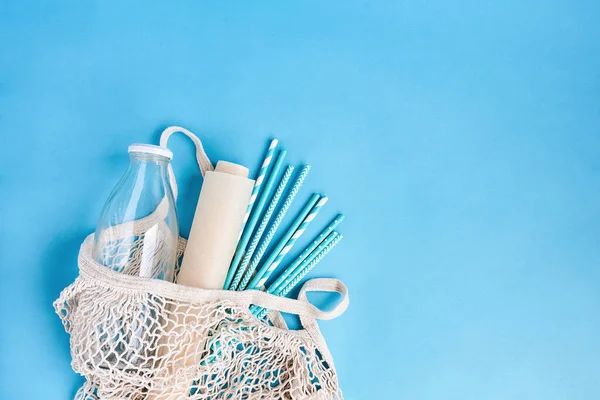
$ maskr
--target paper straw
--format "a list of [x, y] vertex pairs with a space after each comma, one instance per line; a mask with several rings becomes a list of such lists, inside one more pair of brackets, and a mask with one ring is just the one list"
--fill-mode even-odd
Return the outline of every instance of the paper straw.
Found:
[[263, 274], [260, 280], [257, 284], [257, 287], [265, 286], [268, 279], [281, 263], [283, 259], [292, 249], [297, 241], [303, 234], [306, 230], [308, 226], [316, 217], [323, 206], [327, 203], [328, 199], [327, 197], [321, 197], [308, 216], [303, 220], [301, 224], [297, 229], [270, 266]]
[[258, 272], [249, 285], [249, 289], [255, 289], [264, 285], [269, 277], [281, 262], [285, 256], [292, 248], [299, 237], [303, 234], [307, 227], [317, 215], [323, 205], [328, 201], [327, 197], [318, 198], [320, 196], [315, 194], [311, 200], [316, 198], [318, 200], [311, 209], [306, 207], [301, 214], [292, 225], [282, 240]]
[[267, 152], [264, 159], [260, 170], [251, 194], [251, 196], [244, 219], [242, 227], [240, 231], [240, 238], [244, 231], [247, 222], [249, 218], [254, 205], [256, 199], [260, 190], [260, 187], [265, 178], [268, 168], [272, 160], [273, 155], [276, 147], [278, 143], [278, 139], [273, 139], [270, 144]]
[[[333, 241], [326, 246], [313, 260], [298, 271], [293, 276], [290, 280], [285, 287], [283, 287], [278, 296], [285, 296], [298, 285], [303, 278], [330, 252], [332, 248], [336, 246], [343, 238], [342, 234], [338, 234]], [[253, 312], [257, 317], [257, 318], [261, 319], [265, 317], [269, 310], [261, 307], [257, 307]]]
[[244, 253], [253, 231], [264, 208], [264, 207], [274, 188], [274, 183], [281, 168], [287, 152], [286, 150], [281, 150], [278, 155], [277, 159], [263, 190], [258, 199], [256, 206], [251, 215], [238, 246], [229, 270], [225, 284], [224, 289], [230, 289], [231, 282], [236, 273], [237, 267]]
[[296, 259], [291, 265], [287, 267], [274, 283], [269, 286], [268, 293], [275, 293], [277, 289], [288, 277], [294, 273], [297, 268], [306, 260], [310, 262], [322, 249], [320, 245], [325, 244], [324, 240], [330, 239], [328, 236], [345, 218], [344, 214], [339, 214], [319, 235], [310, 245], [306, 247], [302, 253]]
[[306, 165], [302, 170], [295, 182], [290, 192], [263, 240], [260, 245], [250, 264], [249, 270], [245, 273], [244, 278], [237, 290], [244, 290], [252, 276], [269, 245], [296, 196], [306, 177], [310, 171], [311, 167], [310, 165]]
[[[229, 288], [232, 290], [237, 290], [242, 277], [246, 277], [245, 271], [255, 250], [274, 211], [288, 183], [294, 169], [294, 166], [289, 165], [286, 169], [282, 178], [257, 230], [254, 234], [248, 248], [245, 253], [240, 266], [237, 271], [235, 276]], [[244, 284], [247, 284], [247, 280]]]
[[[299, 265], [293, 268], [291, 266], [286, 269], [282, 275], [278, 278], [276, 282], [271, 285], [267, 288], [267, 293], [279, 296], [281, 296], [281, 292], [289, 283], [294, 277], [297, 272], [304, 268], [314, 260], [340, 233], [333, 231], [309, 254], [299, 264]], [[250, 307], [250, 311], [255, 314], [259, 311], [261, 307], [254, 305]]]
[[331, 243], [336, 242], [337, 244], [338, 237], [341, 236], [337, 231], [332, 231], [327, 237], [307, 258], [302, 261], [295, 271], [292, 271], [279, 287], [271, 289], [269, 293], [277, 295], [286, 296], [284, 292], [286, 287], [295, 279], [295, 277], [325, 250], [328, 249]]
[[[239, 241], [241, 238], [257, 197], [271, 161], [276, 147], [278, 143], [278, 139], [273, 139], [269, 146], [253, 188], [251, 194], [250, 200], [246, 210], [246, 214], [245, 214], [238, 238], [238, 242], [236, 246], [239, 251]], [[224, 286], [225, 290], [229, 286], [234, 276], [237, 265], [232, 263], [228, 272]]]

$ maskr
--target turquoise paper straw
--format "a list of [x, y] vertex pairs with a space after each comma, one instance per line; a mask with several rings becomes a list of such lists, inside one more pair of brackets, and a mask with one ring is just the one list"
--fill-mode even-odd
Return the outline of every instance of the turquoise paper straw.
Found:
[[317, 203], [308, 216], [304, 219], [302, 223], [294, 233], [285, 246], [277, 256], [273, 262], [264, 273], [257, 285], [258, 288], [265, 286], [267, 281], [283, 260], [283, 259], [293, 247], [297, 241], [303, 234], [309, 225], [316, 217], [322, 207], [327, 203], [328, 199], [327, 197], [322, 197]]
[[[267, 289], [267, 293], [279, 296], [281, 296], [281, 292], [289, 283], [293, 279], [297, 272], [303, 269], [315, 259], [340, 233], [333, 231], [305, 258], [300, 262], [299, 266], [294, 268], [288, 267], [275, 283], [271, 285]], [[250, 311], [256, 314], [261, 307], [254, 305], [250, 307]], [[285, 277], [281, 279], [284, 275]]]
[[318, 194], [314, 194], [311, 198], [300, 214], [289, 228], [285, 235], [266, 261], [249, 284], [249, 289], [257, 289], [261, 287], [294, 244], [298, 237], [300, 237], [309, 223], [317, 215], [312, 211], [315, 209], [320, 210], [321, 206], [327, 201], [327, 197], [321, 198]]
[[[271, 195], [274, 188], [274, 183], [281, 168], [287, 152], [286, 150], [281, 150], [278, 156], [274, 166], [269, 176], [266, 184], [252, 213], [241, 239], [228, 273], [228, 278], [230, 274], [234, 277], [238, 266], [238, 265], [244, 253], [253, 231], [268, 199]], [[223, 288], [232, 290], [229, 285]], [[232, 279], [228, 279], [230, 285]]]
[[325, 250], [329, 247], [331, 243], [337, 240], [340, 235], [337, 231], [332, 231], [326, 238], [307, 258], [305, 258], [295, 270], [290, 272], [284, 281], [277, 287], [269, 288], [269, 293], [277, 295], [283, 296], [286, 294], [282, 294], [289, 283], [293, 281], [297, 274], [305, 268]]
[[287, 267], [274, 283], [269, 286], [268, 293], [275, 293], [277, 289], [288, 277], [294, 273], [297, 268], [303, 263], [305, 259], [309, 262], [322, 250], [320, 245], [325, 243], [324, 240], [329, 240], [328, 235], [343, 221], [345, 217], [343, 214], [339, 214], [319, 235], [296, 259], [291, 265]]
[[[297, 286], [300, 282], [322, 259], [330, 252], [332, 248], [336, 246], [343, 238], [342, 234], [338, 234], [311, 262], [306, 265], [295, 274], [291, 278], [284, 288], [282, 288], [279, 293], [279, 296], [286, 296], [293, 288]], [[264, 309], [260, 307], [256, 307], [253, 312], [257, 317], [257, 318], [262, 319], [268, 313], [269, 309]]]
[[[278, 139], [273, 139], [270, 144], [260, 169], [259, 173], [252, 190], [250, 199], [239, 235], [236, 247], [239, 251], [239, 241], [245, 229], [246, 224], [248, 220], [261, 186], [266, 174], [276, 147], [278, 143]], [[234, 276], [237, 265], [232, 263], [228, 272], [224, 286], [225, 290], [229, 286]]]
[[238, 287], [242, 278], [246, 276], [245, 271], [255, 250], [274, 211], [285, 189], [294, 169], [294, 166], [288, 166], [285, 171], [283, 176], [267, 209], [256, 232], [253, 236], [249, 246], [245, 253], [240, 266], [237, 271], [233, 281], [230, 286], [230, 290], [238, 290]]
[[245, 273], [244, 278], [237, 290], [242, 290], [246, 289], [247, 285], [258, 265], [285, 216], [296, 196], [311, 168], [311, 165], [306, 165], [302, 170], [295, 182], [290, 192], [263, 240], [260, 245], [250, 264], [249, 270]]
[[261, 185], [264, 180], [269, 166], [272, 160], [274, 153], [276, 147], [278, 143], [278, 139], [273, 139], [270, 144], [260, 169], [259, 174], [255, 182], [255, 184], [251, 193], [251, 196], [243, 222], [242, 227], [240, 231], [240, 238], [243, 233], [248, 220], [254, 205], [256, 199], [260, 190]]

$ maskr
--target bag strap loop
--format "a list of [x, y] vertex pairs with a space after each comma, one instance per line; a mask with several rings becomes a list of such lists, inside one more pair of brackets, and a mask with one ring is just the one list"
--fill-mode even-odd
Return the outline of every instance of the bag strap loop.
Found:
[[[347, 308], [349, 304], [349, 299], [347, 287], [340, 280], [329, 278], [316, 278], [308, 281], [303, 285], [298, 296], [298, 301], [302, 303], [310, 305], [311, 307], [320, 311], [320, 319], [332, 319], [337, 317], [343, 313]], [[300, 321], [302, 326], [318, 345], [324, 358], [334, 367], [333, 359], [323, 336], [320, 331], [318, 324], [314, 315], [299, 315]], [[314, 291], [338, 293], [342, 295], [342, 299], [331, 311], [322, 311], [308, 302], [307, 293]]]
[[332, 310], [326, 311], [321, 310], [320, 319], [332, 319], [336, 318], [345, 312], [349, 305], [348, 288], [339, 280], [331, 278], [315, 278], [306, 282], [302, 287], [297, 299], [308, 303], [307, 294], [309, 292], [325, 292], [338, 293], [343, 296], [341, 300]]
[[[204, 149], [201, 140], [192, 132], [185, 128], [177, 126], [170, 126], [161, 133], [160, 140], [160, 146], [167, 147], [169, 138], [175, 133], [181, 132], [191, 139], [195, 146], [196, 150], [196, 160], [201, 173], [204, 178], [206, 171], [213, 171], [214, 168]], [[170, 163], [168, 168], [170, 181], [174, 196], [177, 199], [178, 191], [176, 180]]]

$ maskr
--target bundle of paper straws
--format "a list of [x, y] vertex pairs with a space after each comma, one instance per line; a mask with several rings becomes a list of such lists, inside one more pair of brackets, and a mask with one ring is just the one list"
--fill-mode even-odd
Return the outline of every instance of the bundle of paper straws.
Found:
[[[280, 296], [286, 296], [344, 237], [333, 229], [344, 220], [344, 214], [339, 214], [290, 265], [285, 268], [275, 281], [265, 288], [268, 280], [329, 199], [327, 197], [314, 193], [291, 224], [279, 242], [275, 244], [265, 261], [261, 261], [309, 172], [311, 167], [305, 164], [269, 227], [269, 223], [285, 191], [295, 168], [291, 165], [287, 166], [277, 185], [276, 185], [287, 151], [280, 150], [272, 168], [270, 167], [278, 142], [275, 138], [269, 146], [254, 186], [244, 220], [237, 247], [224, 286], [225, 290], [265, 290], [269, 293]], [[264, 318], [269, 310], [253, 305], [251, 311], [259, 318]]]

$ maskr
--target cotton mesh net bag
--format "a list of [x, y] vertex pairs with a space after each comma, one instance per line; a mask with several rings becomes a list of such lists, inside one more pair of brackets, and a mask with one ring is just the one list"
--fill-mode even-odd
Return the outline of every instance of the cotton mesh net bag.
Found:
[[[311, 279], [303, 285], [297, 299], [284, 298], [258, 291], [228, 291], [193, 288], [164, 281], [119, 273], [119, 265], [107, 268], [111, 261], [116, 264], [126, 262], [129, 269], [135, 271], [140, 258], [133, 254], [121, 254], [117, 241], [107, 263], [101, 265], [92, 258], [93, 235], [89, 235], [81, 246], [78, 262], [80, 272], [74, 283], [63, 290], [54, 306], [69, 334], [73, 369], [87, 379], [76, 395], [75, 400], [117, 399], [140, 400], [189, 399], [195, 400], [232, 399], [342, 399], [333, 360], [317, 324], [317, 319], [331, 320], [343, 313], [348, 305], [347, 289], [340, 281], [333, 279]], [[323, 311], [308, 302], [307, 293], [311, 291], [336, 292], [342, 295], [342, 300], [332, 310]], [[145, 224], [160, 214], [160, 205], [155, 213], [123, 230], [123, 241], [138, 241]], [[174, 131], [182, 131], [193, 139], [198, 149], [197, 158], [203, 172], [209, 164], [197, 138], [186, 129], [174, 127], [161, 140], [162, 145]], [[303, 329], [289, 330], [280, 312], [298, 315]], [[248, 310], [252, 304], [271, 310], [266, 320], [259, 320]], [[185, 249], [186, 240], [181, 238], [177, 246], [181, 257]], [[157, 224], [159, 230], [168, 228]], [[160, 245], [155, 251], [161, 253]]]

